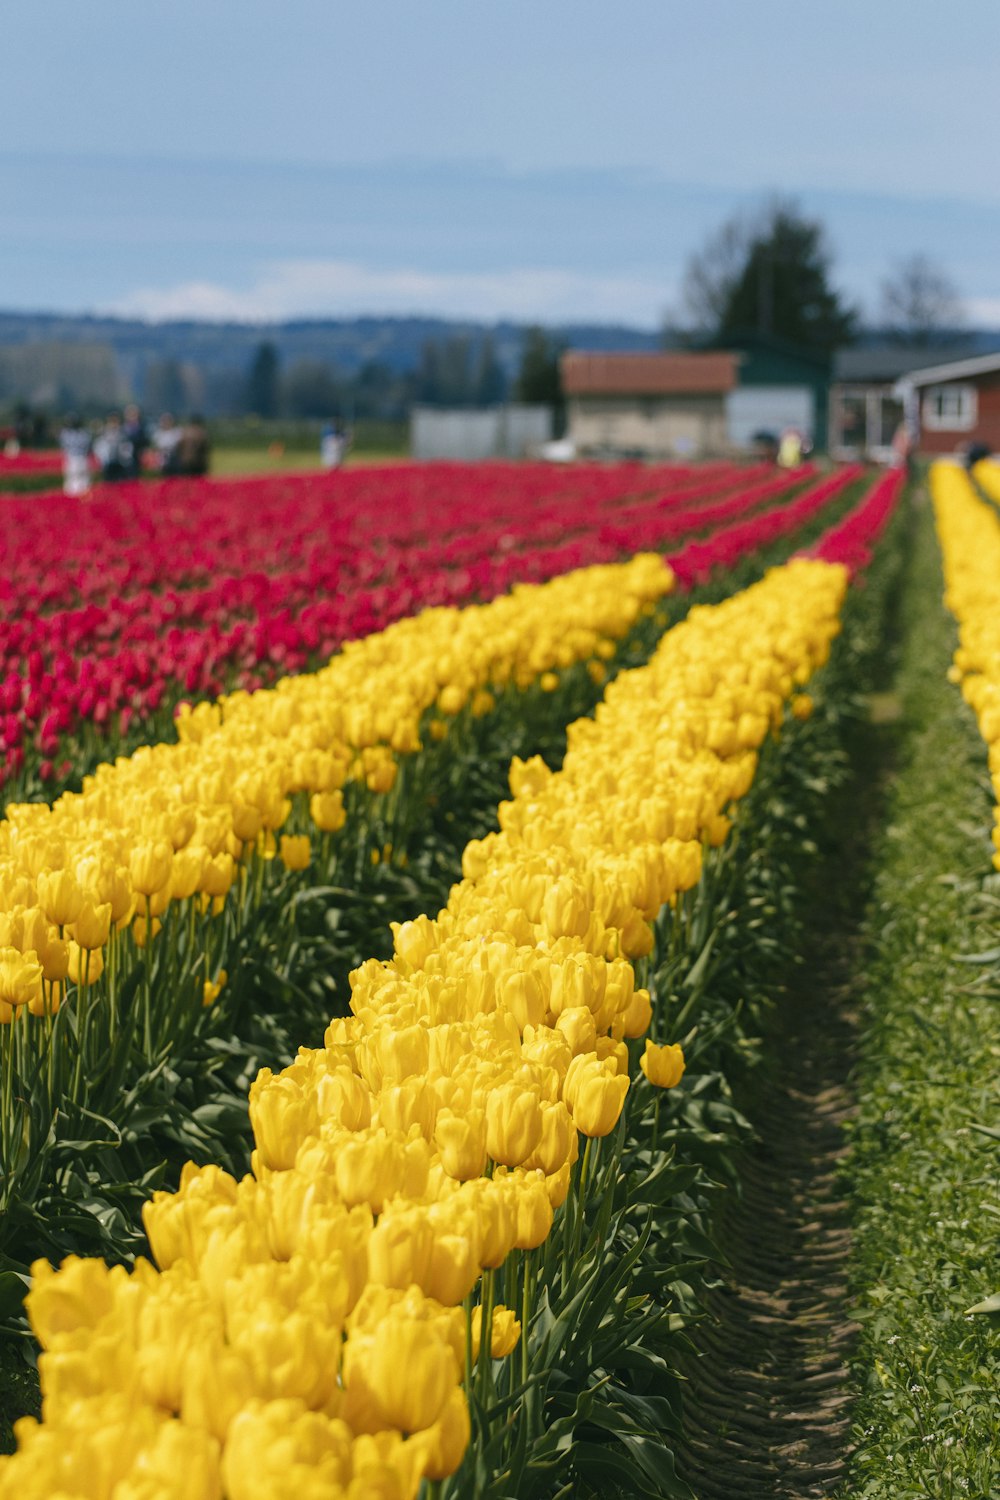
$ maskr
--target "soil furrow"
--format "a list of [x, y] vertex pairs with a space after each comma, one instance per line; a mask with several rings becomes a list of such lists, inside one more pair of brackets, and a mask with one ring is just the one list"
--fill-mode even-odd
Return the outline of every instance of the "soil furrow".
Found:
[[725, 1247], [730, 1264], [719, 1268], [719, 1283], [706, 1300], [707, 1318], [693, 1333], [699, 1354], [685, 1362], [684, 1441], [678, 1454], [677, 1470], [700, 1500], [807, 1500], [832, 1494], [844, 1482], [850, 1451], [851, 1386], [848, 1362], [856, 1333], [846, 1276], [852, 1247], [848, 1210], [838, 1169], [846, 1151], [844, 1127], [855, 1111], [849, 1083], [855, 1048], [854, 965], [858, 960], [865, 893], [856, 877], [849, 898], [831, 902], [839, 870], [864, 868], [868, 836], [880, 797], [886, 746], [883, 739], [865, 765], [864, 792], [842, 817], [832, 816], [827, 847], [811, 875], [801, 950], [810, 962], [792, 974], [767, 1026], [767, 1061], [736, 1100], [757, 1132], [740, 1165], [741, 1190], [728, 1195], [716, 1225], [716, 1241]]

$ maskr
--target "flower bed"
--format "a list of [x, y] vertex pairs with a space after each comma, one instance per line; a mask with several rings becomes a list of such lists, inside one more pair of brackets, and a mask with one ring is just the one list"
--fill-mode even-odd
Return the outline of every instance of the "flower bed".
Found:
[[[550, 469], [485, 468], [365, 471], [338, 477], [304, 476], [221, 485], [209, 481], [118, 487], [86, 505], [56, 497], [9, 508], [0, 564], [7, 617], [0, 633], [0, 781], [14, 782], [16, 795], [35, 788], [35, 777], [64, 779], [108, 737], [142, 735], [144, 724], [185, 696], [214, 696], [228, 686], [254, 687], [327, 658], [339, 646], [425, 607], [490, 599], [517, 581], [540, 581], [578, 567], [633, 554], [762, 506], [809, 476], [808, 468], [777, 479], [724, 466], [694, 481], [686, 471], [584, 470], [552, 477]], [[645, 489], [643, 497], [622, 510], [623, 499]], [[72, 528], [74, 549], [65, 549], [66, 528]]]
[[[466, 1458], [465, 1494], [478, 1461], [510, 1477], [554, 1461], [543, 1398], [561, 1364], [560, 1348], [581, 1319], [594, 1262], [625, 1230], [613, 1197], [624, 1150], [623, 1105], [653, 1141], [643, 1169], [629, 1168], [639, 1203], [683, 1190], [686, 1168], [657, 1158], [653, 1088], [677, 1085], [684, 1067], [678, 1035], [636, 1051], [653, 1015], [641, 968], [655, 941], [649, 924], [666, 904], [666, 933], [697, 956], [686, 898], [700, 874], [703, 846], [725, 845], [732, 806], [752, 784], [758, 752], [790, 702], [794, 719], [809, 714], [801, 689], [828, 652], [847, 575], [844, 567], [802, 559], [714, 609], [702, 608], [666, 636], [650, 666], [617, 678], [595, 720], [577, 724], [562, 772], [516, 762], [499, 833], [468, 846], [464, 880], [439, 918], [399, 926], [391, 962], [364, 964], [354, 977], [353, 1020], [331, 1023], [323, 1050], [305, 1053], [282, 1075], [261, 1074], [250, 1099], [257, 1144], [255, 1175], [239, 1184], [214, 1168], [187, 1171], [179, 1194], [155, 1198], [146, 1221], [160, 1271], [141, 1263], [133, 1274], [73, 1260], [55, 1277], [38, 1267], [31, 1311], [45, 1345], [46, 1424], [19, 1428], [22, 1451], [3, 1476], [22, 1493], [91, 1492], [97, 1441], [116, 1475], [142, 1477], [149, 1494], [278, 1495], [291, 1483], [327, 1493], [415, 1495], [422, 1475], [436, 1486]], [[637, 1470], [646, 1454], [641, 1428], [619, 1434]]]

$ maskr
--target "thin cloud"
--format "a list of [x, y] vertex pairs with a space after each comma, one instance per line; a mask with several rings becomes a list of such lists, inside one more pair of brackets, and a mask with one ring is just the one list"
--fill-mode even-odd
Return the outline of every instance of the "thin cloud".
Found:
[[252, 286], [243, 290], [211, 281], [191, 281], [169, 286], [140, 288], [126, 295], [100, 311], [155, 321], [192, 318], [222, 321], [263, 322], [302, 317], [426, 314], [475, 319], [556, 322], [570, 320], [621, 322], [652, 328], [659, 324], [674, 288], [640, 274], [603, 275], [529, 267], [497, 272], [436, 273], [409, 268], [382, 270], [343, 260], [293, 259], [272, 263]]

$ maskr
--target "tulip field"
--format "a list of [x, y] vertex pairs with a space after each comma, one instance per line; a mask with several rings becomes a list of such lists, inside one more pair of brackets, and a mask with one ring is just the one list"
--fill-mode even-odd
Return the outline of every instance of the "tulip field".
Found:
[[406, 465], [230, 480], [162, 480], [95, 488], [89, 499], [0, 494], [0, 1342], [0, 1500], [545, 1500], [604, 1497], [999, 1495], [997, 1188], [1000, 902], [1000, 465], [935, 465], [930, 473], [721, 463], [685, 466]]

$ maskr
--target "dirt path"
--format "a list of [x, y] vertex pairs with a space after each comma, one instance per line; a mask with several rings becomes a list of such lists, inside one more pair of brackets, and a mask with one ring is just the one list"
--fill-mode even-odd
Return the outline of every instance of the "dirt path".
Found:
[[768, 1064], [751, 1075], [749, 1089], [738, 1102], [759, 1135], [741, 1162], [742, 1194], [729, 1194], [718, 1227], [718, 1240], [731, 1261], [709, 1303], [710, 1318], [693, 1332], [701, 1357], [685, 1364], [685, 1447], [678, 1456], [678, 1470], [700, 1500], [804, 1500], [833, 1494], [847, 1475], [851, 1400], [847, 1360], [855, 1334], [847, 1283], [850, 1231], [838, 1166], [847, 1151], [844, 1125], [854, 1111], [849, 1081], [857, 1030], [852, 991], [860, 952], [866, 832], [876, 811], [893, 729], [869, 727], [856, 762], [866, 769], [831, 817], [831, 844], [815, 869], [801, 951], [808, 957], [776, 1004], [765, 1042]]

